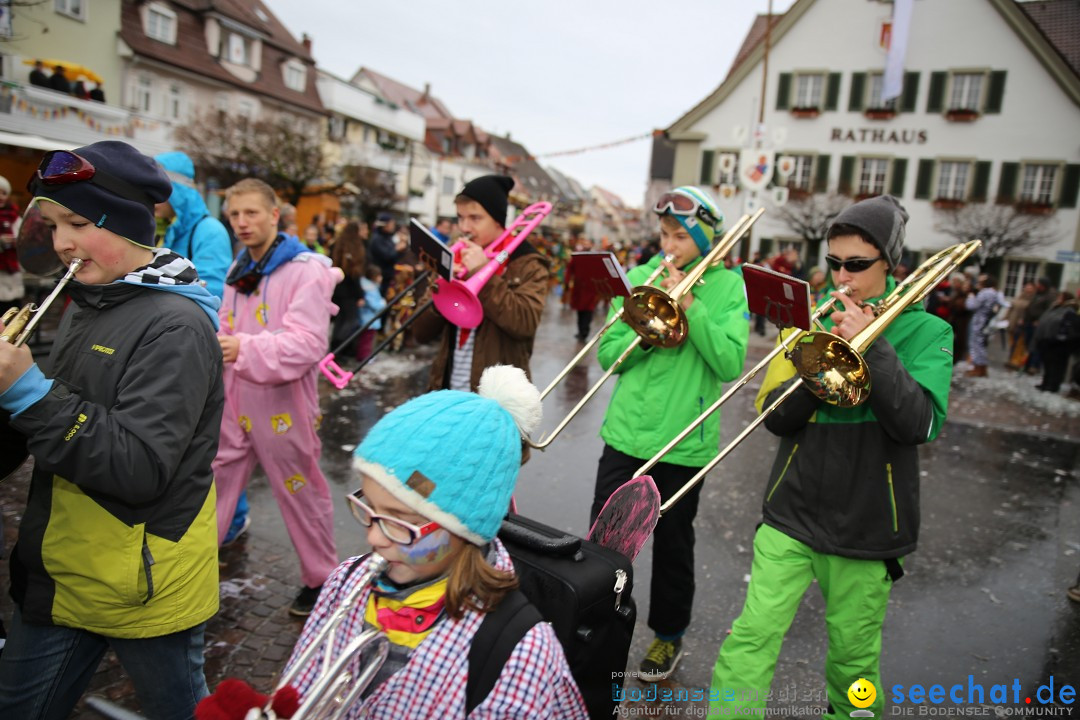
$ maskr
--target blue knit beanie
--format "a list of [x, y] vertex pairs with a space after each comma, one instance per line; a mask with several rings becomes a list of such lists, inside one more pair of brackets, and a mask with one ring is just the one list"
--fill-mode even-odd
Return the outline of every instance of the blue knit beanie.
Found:
[[156, 226], [154, 205], [168, 200], [173, 188], [165, 173], [153, 158], [143, 154], [130, 145], [120, 141], [103, 141], [75, 149], [73, 153], [88, 161], [99, 171], [124, 181], [132, 188], [133, 197], [117, 195], [91, 180], [49, 186], [38, 181], [33, 184], [34, 199], [46, 198], [106, 229], [136, 244], [153, 248]]
[[670, 191], [692, 198], [707, 209], [716, 221], [714, 225], [710, 225], [696, 216], [684, 216], [666, 212], [678, 221], [691, 236], [702, 255], [706, 255], [712, 247], [715, 235], [723, 231], [724, 215], [708, 193], [700, 188], [693, 186], [682, 186]]
[[495, 536], [508, 508], [520, 467], [522, 437], [530, 435], [539, 425], [541, 418], [540, 394], [519, 367], [491, 366], [483, 372], [477, 393], [447, 390], [428, 393], [399, 406], [376, 423], [356, 450], [353, 466], [416, 512], [474, 544], [484, 545]]

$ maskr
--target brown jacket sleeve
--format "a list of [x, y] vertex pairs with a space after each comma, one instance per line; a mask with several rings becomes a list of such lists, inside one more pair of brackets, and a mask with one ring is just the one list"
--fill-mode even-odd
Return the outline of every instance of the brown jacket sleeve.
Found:
[[550, 275], [546, 258], [536, 253], [530, 253], [510, 262], [504, 275], [495, 275], [486, 284], [478, 296], [483, 307], [485, 321], [491, 322], [510, 337], [522, 340], [532, 339], [539, 325], [548, 289]]

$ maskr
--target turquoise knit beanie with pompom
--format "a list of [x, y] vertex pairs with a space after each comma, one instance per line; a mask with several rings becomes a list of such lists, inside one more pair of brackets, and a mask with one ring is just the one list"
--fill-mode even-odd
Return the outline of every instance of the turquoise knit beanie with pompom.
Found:
[[483, 546], [495, 536], [506, 513], [520, 468], [522, 437], [531, 435], [540, 424], [542, 413], [540, 394], [519, 367], [500, 365], [487, 368], [482, 375], [477, 393], [448, 390], [431, 392], [406, 402], [378, 421], [355, 451], [353, 467], [380, 485], [413, 510], [472, 543]]

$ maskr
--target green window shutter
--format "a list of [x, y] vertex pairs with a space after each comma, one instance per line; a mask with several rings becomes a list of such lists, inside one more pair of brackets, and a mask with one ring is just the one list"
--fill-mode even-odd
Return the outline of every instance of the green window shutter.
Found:
[[890, 186], [890, 194], [898, 198], [902, 198], [903, 196], [906, 177], [907, 162], [907, 158], [895, 158], [892, 163], [892, 176]]
[[853, 191], [852, 189], [856, 160], [855, 156], [842, 156], [841, 161], [838, 188], [839, 194], [851, 195]]
[[986, 202], [988, 195], [990, 174], [992, 165], [991, 161], [975, 161], [972, 189], [970, 199], [973, 202]]
[[792, 76], [791, 73], [779, 73], [776, 106], [776, 110], [787, 110], [790, 106], [790, 88]]
[[1078, 201], [1078, 194], [1080, 194], [1080, 165], [1074, 164], [1066, 164], [1065, 169], [1061, 193], [1058, 204], [1060, 208], [1076, 208]]
[[942, 72], [936, 71], [931, 73], [927, 104], [926, 109], [926, 113], [941, 113], [944, 109], [944, 94], [948, 76], [948, 72]]
[[1014, 201], [1016, 193], [1016, 186], [1019, 167], [1019, 163], [1011, 162], [1003, 162], [1001, 169], [997, 198], [998, 204], [1010, 203]]
[[713, 173], [714, 170], [715, 150], [705, 150], [702, 155], [702, 159], [700, 179], [700, 184], [707, 186], [716, 184], [716, 179]]
[[989, 114], [996, 114], [1001, 112], [1005, 87], [1006, 71], [992, 71], [990, 75], [987, 99], [986, 105], [984, 109], [984, 113]]
[[867, 75], [865, 72], [857, 72], [852, 74], [852, 78], [849, 99], [849, 106], [848, 110], [854, 112], [861, 112], [864, 108], [864, 92]]
[[829, 169], [831, 156], [827, 155], [818, 155], [816, 159], [816, 174], [814, 188], [814, 192], [825, 193], [828, 189]]
[[837, 110], [839, 101], [841, 80], [841, 73], [828, 73], [827, 84], [827, 89], [824, 110], [829, 111], [833, 111]]
[[901, 112], [916, 112], [916, 105], [920, 73], [915, 71], [904, 73], [902, 91], [900, 99], [899, 108]]
[[917, 199], [929, 199], [930, 192], [935, 161], [931, 159], [920, 159], [918, 164], [915, 193], [914, 197]]

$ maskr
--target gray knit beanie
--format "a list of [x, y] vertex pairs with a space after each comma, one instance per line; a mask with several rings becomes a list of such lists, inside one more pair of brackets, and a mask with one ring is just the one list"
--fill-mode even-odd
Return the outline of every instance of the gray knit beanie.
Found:
[[832, 238], [838, 234], [832, 229], [840, 224], [856, 228], [864, 233], [869, 241], [879, 249], [886, 260], [890, 271], [894, 270], [901, 259], [905, 235], [905, 224], [910, 216], [893, 195], [881, 195], [855, 203], [838, 214], [830, 225], [828, 237]]

